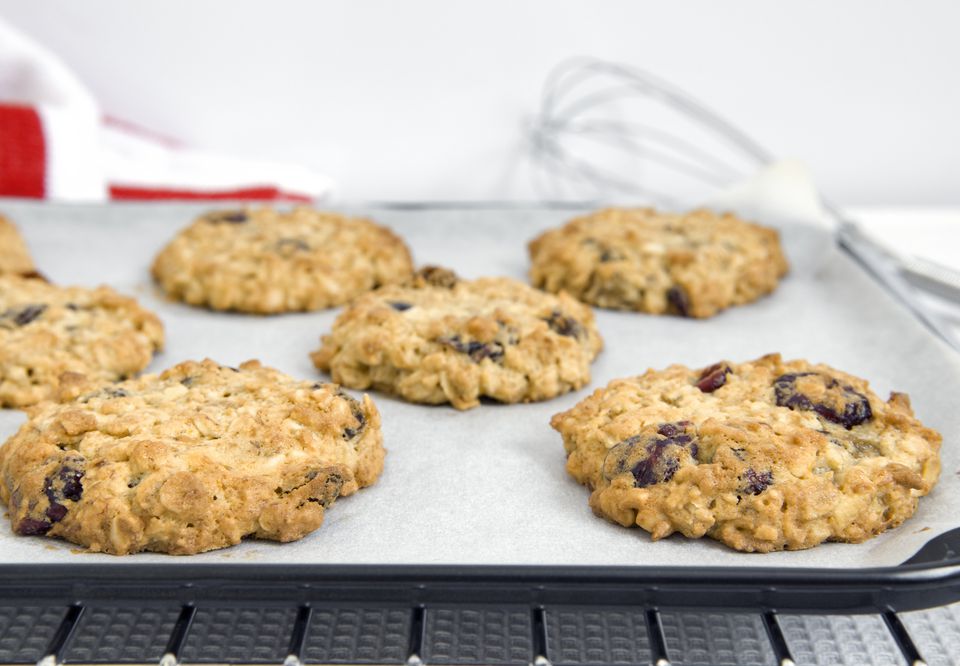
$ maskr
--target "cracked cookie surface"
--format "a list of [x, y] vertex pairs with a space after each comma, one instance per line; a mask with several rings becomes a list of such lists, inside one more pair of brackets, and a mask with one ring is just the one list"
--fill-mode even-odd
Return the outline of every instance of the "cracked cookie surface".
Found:
[[459, 279], [453, 272], [438, 268], [424, 268], [408, 283], [381, 288], [358, 299], [338, 317], [330, 334], [323, 337], [321, 348], [310, 356], [317, 368], [331, 374], [334, 380], [352, 388], [382, 390], [412, 402], [432, 404], [450, 403], [459, 410], [473, 408], [484, 397], [507, 403], [542, 401], [584, 386], [590, 381], [590, 364], [603, 346], [590, 308], [565, 294], [551, 295], [509, 278]]
[[0, 214], [0, 274], [11, 274], [31, 276], [36, 274], [36, 269], [25, 242], [14, 224]]
[[190, 304], [220, 310], [266, 314], [324, 309], [342, 304], [371, 289], [407, 278], [412, 272], [411, 256], [404, 242], [391, 231], [368, 220], [300, 207], [285, 213], [269, 208], [215, 211], [205, 214], [179, 233], [156, 257], [152, 266], [153, 277], [170, 297]]
[[773, 291], [789, 268], [775, 230], [744, 221], [731, 214], [718, 214], [704, 209], [682, 214], [661, 213], [651, 209], [617, 209], [611, 208], [572, 220], [564, 226], [545, 232], [528, 244], [532, 262], [530, 277], [534, 286], [553, 292], [564, 290], [583, 301], [599, 307], [701, 318], [709, 317], [728, 307], [747, 303]]
[[0, 406], [24, 407], [51, 397], [55, 392], [63, 373], [80, 373], [98, 381], [108, 382], [135, 375], [148, 365], [156, 351], [162, 348], [164, 339], [162, 324], [154, 314], [140, 307], [134, 299], [122, 296], [110, 288], [57, 287], [40, 280], [0, 275]]
[[162, 373], [114, 384], [94, 386], [78, 375], [69, 378], [60, 389], [60, 402], [46, 401], [32, 410], [30, 420], [0, 448], [0, 497], [8, 506], [14, 533], [64, 538], [94, 551], [118, 554], [151, 551], [174, 554], [191, 554], [234, 545], [246, 537], [285, 541], [298, 540], [319, 527], [333, 501], [374, 483], [382, 470], [384, 454], [379, 414], [369, 397], [358, 401], [333, 384], [298, 381], [251, 360], [235, 369], [207, 361], [184, 362]]
[[785, 362], [775, 353], [747, 363], [722, 362], [698, 370], [679, 365], [610, 383], [568, 411], [554, 416], [550, 424], [563, 435], [569, 474], [592, 490], [589, 502], [595, 513], [624, 526], [641, 526], [656, 540], [677, 532], [693, 538], [708, 536], [740, 551], [764, 552], [810, 548], [826, 541], [861, 542], [903, 522], [915, 512], [919, 499], [933, 488], [940, 473], [940, 435], [916, 420], [907, 395], [894, 392], [885, 403], [870, 390], [867, 382], [824, 365], [815, 365], [801, 360]]

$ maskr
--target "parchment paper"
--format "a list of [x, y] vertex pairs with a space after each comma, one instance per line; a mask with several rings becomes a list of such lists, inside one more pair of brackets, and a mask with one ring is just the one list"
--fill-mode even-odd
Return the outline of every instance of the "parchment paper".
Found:
[[[376, 485], [337, 502], [320, 530], [297, 543], [246, 542], [237, 547], [187, 558], [145, 554], [121, 558], [72, 552], [72, 545], [50, 539], [13, 537], [7, 521], [0, 521], [0, 562], [138, 563], [157, 562], [174, 566], [185, 562], [296, 563], [807, 566], [851, 568], [899, 564], [937, 533], [960, 525], [960, 463], [956, 448], [960, 425], [960, 361], [833, 246], [822, 220], [799, 219], [788, 195], [773, 198], [789, 205], [777, 212], [770, 201], [770, 184], [761, 180], [724, 203], [761, 211], [763, 222], [780, 227], [794, 269], [773, 296], [704, 321], [597, 310], [598, 323], [607, 345], [593, 367], [593, 381], [586, 389], [543, 403], [524, 405], [485, 404], [472, 411], [410, 405], [382, 395], [373, 396], [382, 413], [387, 454], [384, 474]], [[942, 480], [907, 524], [861, 545], [826, 544], [807, 551], [742, 555], [707, 539], [691, 540], [677, 535], [654, 544], [643, 530], [622, 528], [594, 516], [587, 505], [588, 491], [566, 475], [561, 437], [548, 426], [549, 418], [613, 379], [678, 362], [697, 367], [724, 358], [739, 362], [773, 351], [826, 363], [867, 378], [881, 397], [894, 389], [909, 393], [920, 419], [944, 433]], [[269, 317], [211, 313], [162, 300], [149, 281], [148, 266], [155, 252], [201, 208], [181, 205], [68, 206], [5, 202], [0, 209], [21, 225], [41, 269], [55, 281], [92, 286], [102, 282], [136, 296], [164, 319], [168, 347], [148, 369], [155, 372], [183, 360], [208, 356], [232, 365], [253, 357], [302, 379], [320, 379], [307, 355], [333, 323], [337, 311]], [[528, 264], [525, 243], [542, 229], [563, 223], [574, 214], [568, 210], [520, 209], [452, 210], [367, 210], [371, 216], [397, 230], [411, 245], [417, 262], [453, 266], [465, 277], [502, 274], [524, 279]], [[25, 419], [18, 411], [0, 411], [0, 438], [6, 439]]]

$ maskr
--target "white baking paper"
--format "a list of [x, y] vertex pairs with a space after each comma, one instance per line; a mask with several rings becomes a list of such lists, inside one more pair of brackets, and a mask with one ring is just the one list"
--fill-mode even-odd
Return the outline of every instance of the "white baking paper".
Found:
[[[381, 394], [373, 396], [382, 413], [387, 455], [384, 474], [376, 485], [335, 503], [321, 529], [296, 543], [246, 542], [237, 547], [189, 557], [142, 554], [123, 558], [74, 552], [74, 546], [49, 539], [14, 537], [6, 521], [0, 522], [0, 562], [138, 563], [155, 562], [176, 566], [186, 562], [576, 565], [697, 565], [855, 568], [899, 564], [936, 534], [960, 525], [960, 459], [956, 450], [960, 424], [960, 361], [845, 256], [834, 250], [829, 231], [815, 218], [816, 204], [799, 204], [783, 192], [812, 191], [805, 182], [791, 190], [792, 172], [781, 178], [762, 177], [724, 204], [750, 211], [762, 202], [763, 223], [780, 227], [794, 269], [772, 296], [704, 321], [597, 310], [597, 319], [607, 346], [594, 365], [591, 386], [548, 402], [525, 405], [486, 404], [468, 412], [407, 404]], [[920, 419], [944, 433], [943, 473], [939, 484], [905, 525], [860, 545], [826, 544], [807, 551], [764, 554], [740, 554], [708, 539], [692, 540], [676, 535], [654, 544], [643, 530], [622, 528], [594, 516], [587, 505], [588, 491], [566, 475], [561, 437], [548, 426], [549, 418], [613, 379], [680, 362], [697, 368], [724, 358], [740, 362], [772, 351], [826, 363], [868, 379], [879, 395], [895, 389], [909, 393]], [[150, 282], [147, 269], [155, 252], [200, 209], [184, 205], [75, 206], [6, 202], [0, 209], [21, 225], [41, 269], [55, 281], [92, 286], [102, 282], [138, 297], [164, 319], [168, 347], [149, 368], [155, 372], [183, 360], [210, 357], [232, 366], [252, 357], [301, 379], [322, 379], [307, 357], [333, 322], [337, 311], [267, 317], [212, 313], [162, 300]], [[451, 266], [465, 277], [502, 274], [524, 279], [528, 263], [525, 243], [543, 229], [563, 223], [575, 213], [568, 210], [508, 208], [497, 210], [364, 210], [402, 235], [412, 247], [417, 262]], [[0, 438], [11, 435], [25, 418], [17, 411], [0, 412]]]

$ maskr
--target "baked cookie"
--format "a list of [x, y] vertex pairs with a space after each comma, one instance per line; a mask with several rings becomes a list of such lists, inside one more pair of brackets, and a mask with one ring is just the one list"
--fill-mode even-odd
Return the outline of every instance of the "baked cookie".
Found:
[[894, 392], [885, 403], [869, 389], [867, 382], [824, 365], [814, 365], [802, 360], [785, 362], [776, 353], [744, 364], [721, 362], [704, 369], [690, 369], [679, 365], [610, 383], [568, 411], [554, 416], [550, 424], [563, 435], [569, 474], [593, 490], [589, 503], [596, 513], [625, 526], [639, 525], [658, 540], [676, 531], [694, 539], [706, 535], [740, 551], [763, 552], [809, 548], [825, 541], [861, 542], [908, 519], [939, 478], [941, 436], [915, 419], [907, 395]]
[[234, 545], [247, 536], [286, 542], [299, 539], [318, 528], [333, 500], [375, 482], [382, 469], [384, 454], [378, 411], [368, 397], [358, 402], [333, 384], [298, 381], [251, 360], [236, 370], [209, 361], [182, 363], [162, 373], [93, 389], [81, 376], [68, 377], [60, 391], [61, 403], [46, 402], [33, 409], [30, 420], [0, 448], [0, 497], [7, 505], [16, 534], [56, 536], [99, 552], [126, 554], [142, 551], [191, 554]]
[[24, 407], [52, 397], [64, 372], [82, 373], [94, 380], [106, 382], [126, 378], [143, 370], [151, 360], [154, 352], [162, 348], [164, 338], [162, 325], [155, 315], [141, 308], [135, 300], [120, 295], [111, 288], [102, 286], [95, 289], [53, 286], [41, 280], [0, 275], [0, 406]]
[[406, 284], [384, 287], [359, 298], [337, 317], [331, 334], [323, 337], [321, 348], [310, 356], [317, 368], [330, 373], [335, 381], [355, 389], [373, 388], [396, 394], [411, 402], [434, 404], [450, 402], [459, 410], [477, 406], [482, 396], [509, 403], [545, 400], [586, 385], [590, 378], [590, 363], [603, 346], [591, 309], [565, 294], [550, 295], [508, 278], [459, 279], [449, 270], [431, 267], [422, 270]]
[[600, 307], [702, 318], [709, 317], [730, 306], [747, 303], [773, 291], [788, 267], [775, 230], [744, 221], [731, 214], [718, 214], [704, 209], [684, 214], [661, 213], [651, 209], [607, 209], [571, 221], [563, 227], [547, 231], [529, 243], [532, 262], [530, 277], [534, 286], [553, 292], [564, 290], [583, 301]]
[[35, 266], [25, 243], [16, 226], [0, 214], [0, 274], [15, 274], [29, 277], [38, 276]]
[[362, 293], [382, 285], [408, 278], [413, 271], [410, 253], [402, 240], [388, 229], [370, 221], [299, 207], [287, 213], [268, 208], [209, 212], [183, 230], [157, 256], [152, 267], [153, 276], [167, 294], [186, 303], [214, 309], [266, 314], [324, 309], [345, 303]]

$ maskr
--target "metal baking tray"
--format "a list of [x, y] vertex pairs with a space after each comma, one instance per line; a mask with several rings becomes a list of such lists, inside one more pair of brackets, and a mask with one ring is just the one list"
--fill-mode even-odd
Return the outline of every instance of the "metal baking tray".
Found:
[[[563, 410], [612, 378], [678, 362], [702, 366], [720, 358], [743, 360], [771, 350], [822, 361], [871, 379], [879, 392], [895, 388], [911, 393], [919, 417], [945, 434], [942, 482], [910, 522], [867, 546], [828, 544], [808, 553], [828, 552], [810, 566], [801, 558], [734, 554], [717, 545], [673, 539], [651, 545], [644, 533], [607, 525], [586, 509], [586, 491], [565, 477], [560, 436], [527, 451], [528, 463], [554, 469], [547, 476], [525, 475], [532, 488], [473, 527], [477, 538], [447, 549], [445, 528], [456, 530], [437, 510], [449, 498], [442, 492], [430, 493], [432, 477], [412, 459], [412, 441], [433, 455], [422, 423], [384, 433], [389, 452], [383, 479], [377, 485], [335, 506], [322, 529], [298, 545], [243, 544], [240, 548], [189, 558], [142, 555], [120, 558], [72, 553], [68, 545], [0, 536], [0, 663], [27, 663], [42, 659], [80, 663], [155, 663], [159, 659], [197, 663], [531, 663], [700, 663], [681, 645], [686, 611], [714, 609], [733, 631], [746, 630], [759, 641], [756, 656], [730, 663], [763, 663], [790, 658], [791, 614], [876, 613], [895, 650], [912, 662], [921, 656], [898, 613], [960, 601], [960, 529], [948, 529], [936, 509], [958, 484], [953, 447], [960, 425], [948, 402], [960, 387], [957, 358], [834, 244], [830, 231], [785, 223], [784, 239], [795, 270], [774, 296], [703, 322], [616, 313], [598, 313], [608, 347], [598, 360], [590, 388], [538, 406], [485, 405], [463, 414], [448, 408], [417, 408], [374, 394], [385, 422], [408, 409], [422, 409], [434, 428], [462, 426], [480, 442], [505, 435], [492, 424], [515, 409], [526, 419]], [[155, 309], [168, 326], [168, 350], [150, 369], [159, 369], [196, 354], [187, 341], [219, 340], [207, 354], [229, 363], [255, 356], [296, 376], [317, 377], [306, 356], [335, 317], [333, 312], [265, 318], [213, 314], [165, 302], [148, 281], [149, 260], [163, 242], [204, 207], [181, 205], [75, 206], [4, 202], [2, 211], [21, 225], [42, 270], [58, 283], [111, 284]], [[362, 211], [408, 238], [418, 263], [453, 264], [466, 278], [489, 274], [525, 275], [525, 242], [543, 228], [562, 223], [578, 211], [566, 208], [407, 206]], [[404, 511], [419, 517], [366, 550], [325, 550], [325, 542], [370, 534], [363, 518], [404, 484], [388, 482], [402, 476], [410, 499]], [[593, 558], [570, 536], [557, 531], [577, 522], [607, 541], [628, 544]], [[612, 352], [622, 328], [642, 324], [646, 346], [628, 366]], [[303, 360], [284, 364], [275, 333], [278, 327]], [[578, 512], [569, 522], [539, 513], [537, 495], [549, 495], [555, 513]], [[652, 548], [670, 551], [647, 562], [629, 553]], [[738, 329], [758, 331], [752, 344], [731, 337]], [[606, 637], [593, 652], [570, 647], [589, 645], [596, 631]], [[242, 359], [230, 356], [238, 339], [249, 352]], [[711, 646], [703, 663], [725, 663]], [[474, 464], [483, 451], [475, 447], [468, 460]]]

